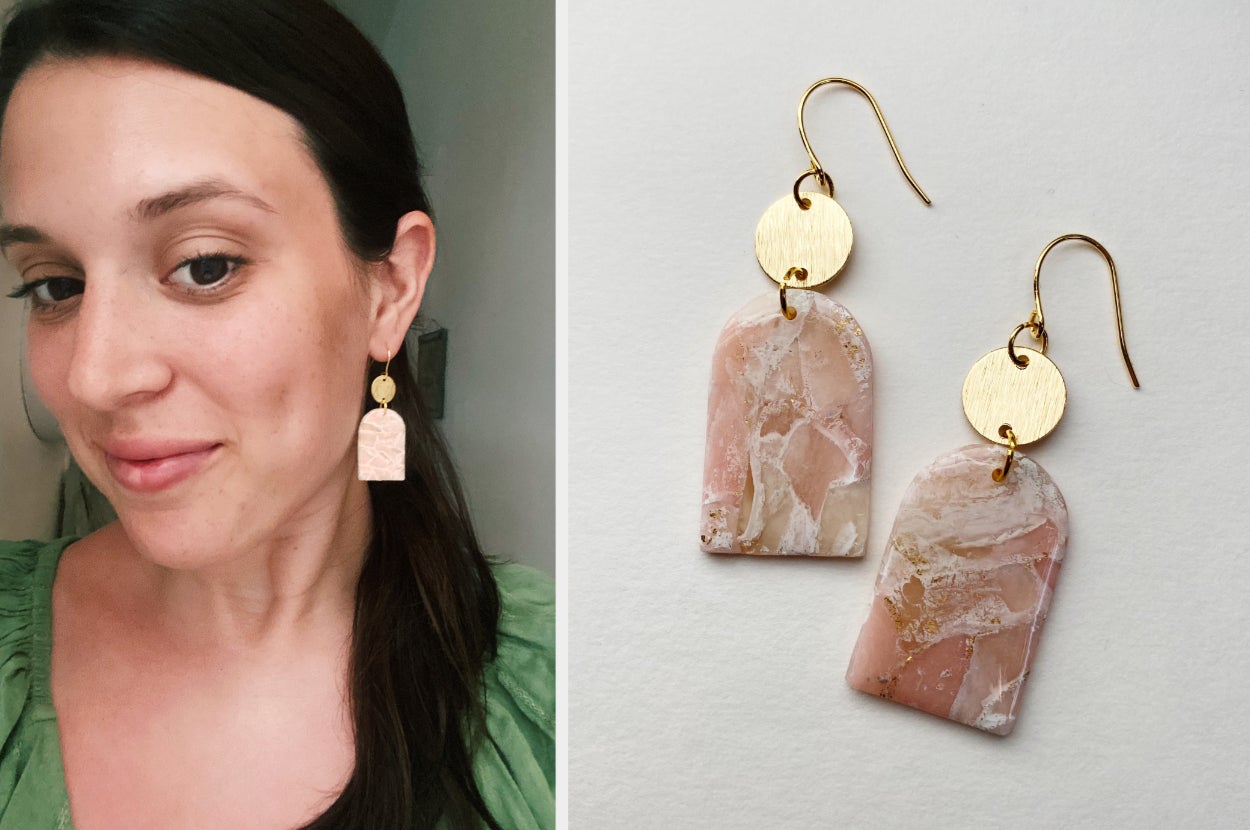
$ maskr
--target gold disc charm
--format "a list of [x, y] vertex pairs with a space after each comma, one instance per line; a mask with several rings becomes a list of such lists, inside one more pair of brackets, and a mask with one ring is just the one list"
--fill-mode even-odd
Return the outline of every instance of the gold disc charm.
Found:
[[988, 353], [975, 363], [966, 377], [962, 395], [965, 414], [976, 431], [992, 442], [1007, 446], [1010, 440], [1000, 429], [1006, 425], [1014, 435], [1015, 444], [1022, 445], [1037, 441], [1051, 432], [1062, 417], [1066, 404], [1066, 385], [1056, 365], [1042, 353], [1028, 348], [1016, 348], [1017, 356], [1028, 364], [1024, 367], [1016, 366], [1006, 347]]
[[374, 379], [371, 385], [371, 393], [375, 401], [379, 404], [385, 406], [394, 398], [396, 390], [396, 385], [392, 378], [387, 374], [383, 374]]
[[798, 195], [810, 206], [802, 210], [792, 195], [787, 195], [777, 201], [765, 211], [756, 229], [756, 254], [761, 267], [777, 283], [792, 288], [814, 288], [827, 282], [837, 275], [849, 256], [853, 239], [851, 226], [848, 216], [838, 203], [823, 193], [805, 191]]

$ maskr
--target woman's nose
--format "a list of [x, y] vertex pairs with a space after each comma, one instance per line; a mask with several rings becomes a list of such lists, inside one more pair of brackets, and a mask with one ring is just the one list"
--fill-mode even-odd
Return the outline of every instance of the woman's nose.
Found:
[[162, 321], [153, 297], [131, 278], [121, 276], [88, 279], [73, 320], [74, 332], [67, 382], [69, 393], [87, 407], [101, 411], [111, 411], [160, 392], [168, 386], [172, 377], [162, 346]]

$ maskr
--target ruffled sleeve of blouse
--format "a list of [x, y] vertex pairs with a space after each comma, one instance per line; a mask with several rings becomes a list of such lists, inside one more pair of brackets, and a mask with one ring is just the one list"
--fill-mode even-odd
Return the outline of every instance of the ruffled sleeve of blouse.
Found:
[[55, 715], [51, 702], [49, 680], [51, 644], [51, 587], [60, 555], [71, 539], [51, 543], [31, 542], [0, 542], [0, 830], [68, 830], [70, 822]]
[[511, 830], [546, 830], [555, 826], [555, 617], [554, 586], [549, 576], [520, 565], [501, 565], [493, 568], [502, 601], [497, 658], [485, 668], [488, 735], [475, 756], [475, 775], [486, 804], [500, 825]]

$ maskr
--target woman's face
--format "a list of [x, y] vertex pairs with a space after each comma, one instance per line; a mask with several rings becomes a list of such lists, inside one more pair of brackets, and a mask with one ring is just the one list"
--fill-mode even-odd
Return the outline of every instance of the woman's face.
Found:
[[5, 253], [32, 292], [28, 347], [34, 384], [60, 423], [75, 458], [115, 506], [132, 541], [155, 560], [173, 567], [195, 567], [265, 543], [362, 505], [365, 487], [355, 480], [354, 441], [370, 347], [378, 341], [374, 293], [344, 243], [329, 189], [289, 115], [232, 87], [158, 65], [127, 59], [50, 60], [31, 69], [17, 84], [0, 133], [0, 202]]

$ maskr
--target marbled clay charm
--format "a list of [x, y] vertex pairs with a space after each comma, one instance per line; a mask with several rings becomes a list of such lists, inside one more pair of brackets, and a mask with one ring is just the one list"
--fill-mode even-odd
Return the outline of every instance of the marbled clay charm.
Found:
[[1046, 471], [1018, 451], [1005, 482], [994, 482], [991, 472], [1005, 461], [1004, 447], [976, 444], [939, 457], [913, 480], [900, 506], [878, 577], [872, 606], [852, 656], [847, 679], [852, 688], [1004, 736], [1014, 726], [1023, 682], [1027, 676], [1066, 547], [1068, 528], [1065, 501]]
[[405, 425], [403, 419], [393, 410], [386, 408], [377, 408], [367, 412], [360, 423], [358, 435], [358, 479], [366, 481], [402, 481], [405, 477]]
[[764, 295], [737, 312], [722, 329], [714, 354], [710, 389], [701, 527], [702, 550], [713, 553], [770, 554], [852, 557], [863, 556], [868, 521], [872, 440], [872, 364], [868, 343], [855, 319], [841, 306], [813, 290], [789, 291], [788, 299], [798, 315], [791, 321], [782, 315], [776, 294]]

